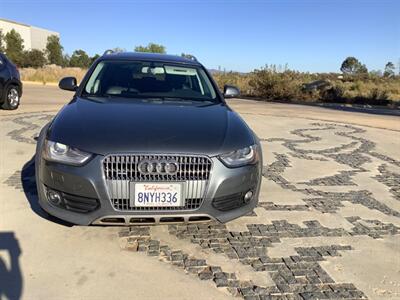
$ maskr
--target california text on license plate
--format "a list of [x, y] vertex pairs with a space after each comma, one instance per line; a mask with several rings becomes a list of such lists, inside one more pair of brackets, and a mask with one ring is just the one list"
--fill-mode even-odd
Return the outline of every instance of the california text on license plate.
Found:
[[174, 207], [183, 206], [183, 183], [135, 183], [131, 182], [131, 192], [133, 189], [133, 193], [131, 195], [130, 201], [131, 206], [140, 207]]

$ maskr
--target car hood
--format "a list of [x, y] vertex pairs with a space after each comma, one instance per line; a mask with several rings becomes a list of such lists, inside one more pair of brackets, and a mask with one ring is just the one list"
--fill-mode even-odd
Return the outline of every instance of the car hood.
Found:
[[201, 105], [159, 102], [146, 102], [129, 99], [116, 99], [100, 101], [95, 101], [79, 98], [75, 98], [59, 112], [53, 121], [48, 132], [48, 139], [68, 145], [88, 152], [105, 155], [112, 153], [165, 153], [206, 154], [212, 156], [242, 148], [255, 143], [253, 135], [251, 131], [240, 117], [225, 104]]

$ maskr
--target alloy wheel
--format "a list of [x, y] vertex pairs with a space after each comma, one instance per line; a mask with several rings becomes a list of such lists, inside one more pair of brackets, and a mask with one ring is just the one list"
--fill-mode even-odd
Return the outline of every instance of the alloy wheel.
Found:
[[9, 104], [12, 107], [16, 107], [19, 103], [19, 95], [17, 89], [13, 88], [11, 88], [7, 96]]

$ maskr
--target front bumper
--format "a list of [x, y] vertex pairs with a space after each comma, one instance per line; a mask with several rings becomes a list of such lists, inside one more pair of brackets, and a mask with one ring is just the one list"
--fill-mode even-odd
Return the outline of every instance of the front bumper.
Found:
[[[96, 156], [84, 166], [77, 167], [46, 161], [38, 156], [36, 163], [37, 181], [39, 200], [41, 207], [50, 214], [71, 223], [84, 225], [95, 224], [127, 224], [146, 223], [194, 222], [210, 220], [215, 220], [223, 223], [251, 212], [257, 204], [261, 178], [261, 160], [258, 164], [235, 168], [228, 168], [217, 158], [211, 158], [213, 166], [206, 191], [202, 203], [198, 209], [190, 210], [124, 211], [117, 210], [112, 206], [102, 166], [104, 156]], [[98, 199], [99, 205], [95, 210], [87, 212], [78, 212], [51, 204], [48, 200], [47, 193], [49, 189], [70, 195], [93, 199]], [[232, 196], [232, 201], [237, 201], [249, 190], [253, 191], [253, 196], [249, 202], [228, 206], [228, 209], [222, 209], [213, 202], [223, 198], [224, 203], [229, 203]]]

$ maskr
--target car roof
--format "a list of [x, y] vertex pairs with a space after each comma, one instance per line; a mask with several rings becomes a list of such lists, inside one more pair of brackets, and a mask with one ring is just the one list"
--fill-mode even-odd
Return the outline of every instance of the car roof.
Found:
[[111, 53], [107, 53], [102, 56], [100, 60], [133, 60], [152, 61], [185, 64], [189, 65], [202, 66], [196, 59], [190, 59], [185, 57], [174, 55], [161, 54], [155, 53], [131, 52], [113, 52]]

